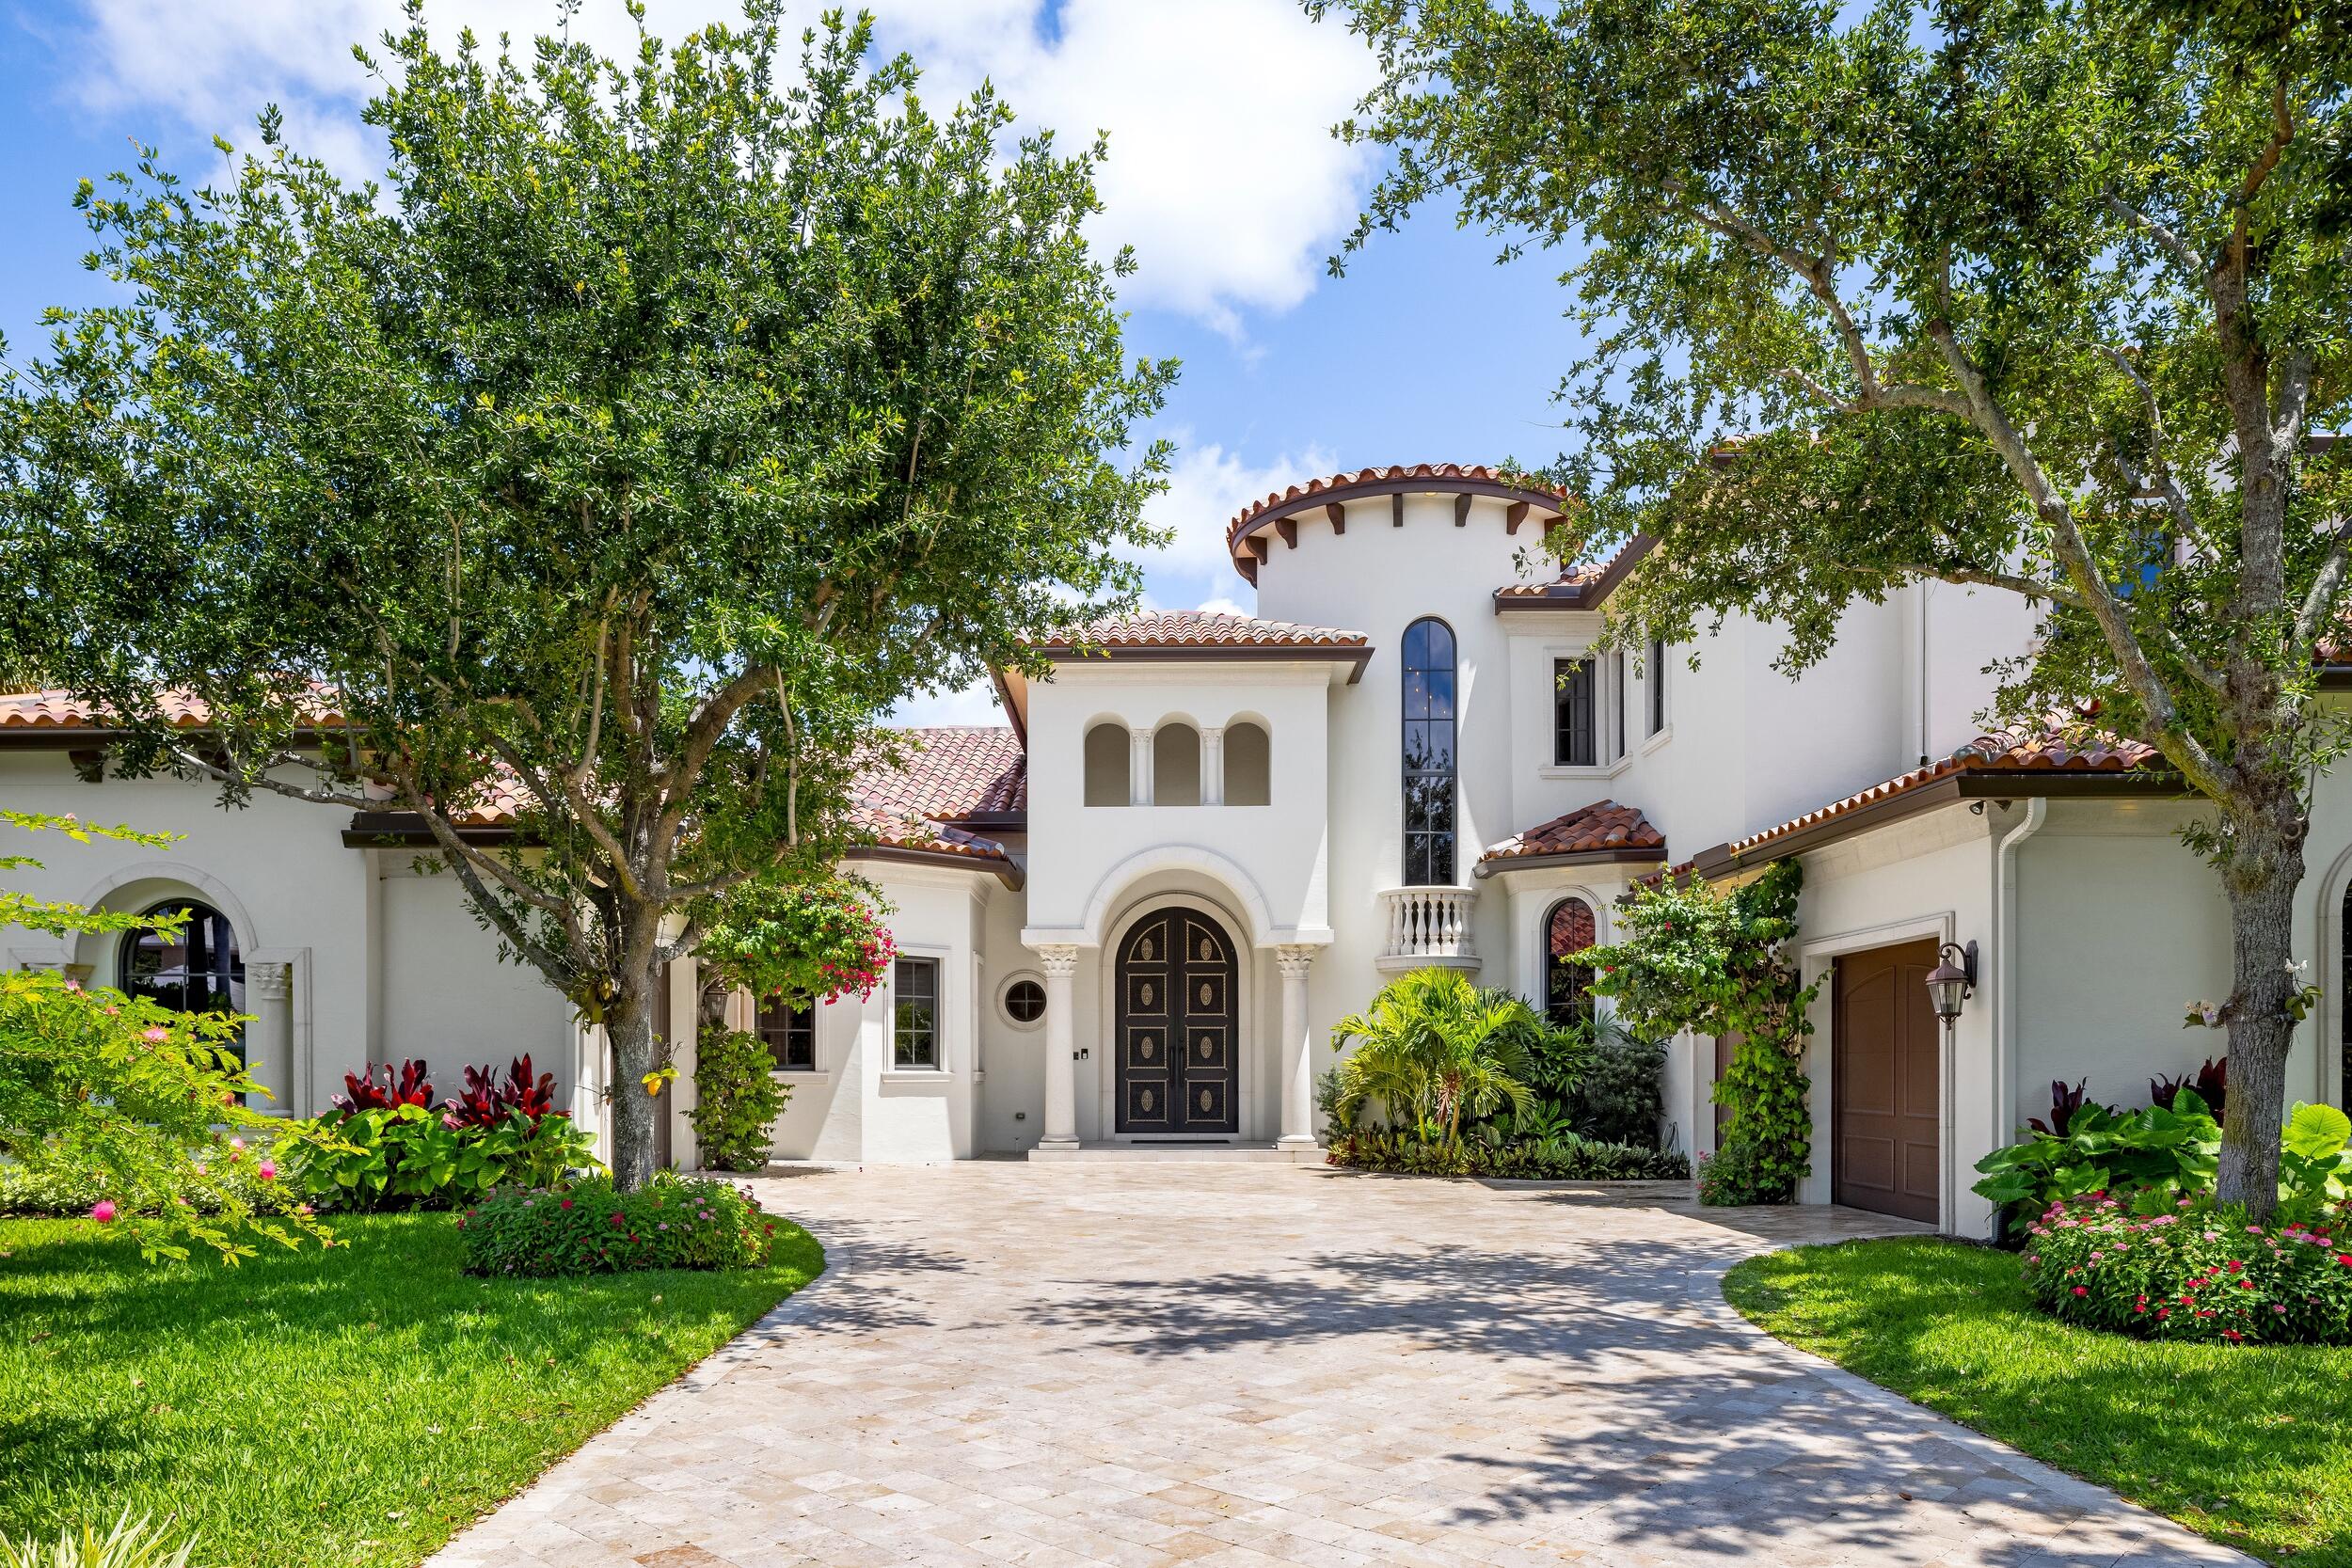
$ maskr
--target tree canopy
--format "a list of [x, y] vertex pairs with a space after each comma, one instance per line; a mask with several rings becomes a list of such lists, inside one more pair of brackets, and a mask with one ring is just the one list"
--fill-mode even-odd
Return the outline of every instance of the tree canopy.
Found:
[[1852, 10], [1817, 0], [1311, 0], [1311, 12], [1341, 11], [1377, 49], [1384, 78], [1343, 132], [1395, 152], [1350, 248], [1440, 196], [1503, 239], [1505, 259], [1555, 246], [1592, 349], [1562, 384], [1574, 446], [1553, 470], [1581, 499], [1554, 546], [1571, 559], [1648, 534], [1657, 545], [1613, 602], [1616, 633], [1684, 639], [1735, 611], [1783, 626], [1792, 673], [1825, 656], [1845, 610], [1927, 578], [2014, 591], [2040, 607], [2041, 636], [2004, 668], [1995, 707], [2010, 718], [2097, 704], [2098, 725], [2150, 741], [2216, 812], [2194, 842], [2218, 868], [2238, 922], [2230, 1024], [2233, 1089], [2222, 1192], [2267, 1207], [2292, 1019], [2290, 927], [2313, 773], [2342, 753], [2345, 726], [2313, 693], [2344, 611], [2352, 467], [2327, 439], [2352, 404], [2344, 134], [2352, 114], [2344, 11], [2182, 0], [1888, 0]]
[[[0, 403], [0, 553], [12, 587], [0, 642], [126, 726], [114, 767], [212, 776], [233, 801], [268, 789], [339, 807], [415, 812], [482, 919], [612, 1036], [623, 1090], [660, 1066], [651, 1029], [658, 966], [692, 949], [696, 903], [751, 878], [824, 875], [852, 833], [849, 794], [856, 761], [888, 752], [878, 721], [905, 696], [1032, 662], [1022, 633], [1127, 603], [1138, 579], [1118, 549], [1152, 541], [1141, 513], [1167, 466], [1161, 446], [1130, 448], [1131, 425], [1157, 409], [1174, 367], [1125, 358], [1114, 289], [1132, 262], [1089, 250], [1100, 145], [1064, 156], [1047, 135], [1007, 141], [1010, 112], [985, 88], [936, 116], [905, 57], [868, 64], [868, 25], [832, 18], [787, 52], [774, 0], [751, 0], [744, 19], [611, 62], [573, 40], [438, 46], [411, 0], [406, 26], [358, 55], [378, 83], [365, 117], [389, 151], [381, 185], [354, 185], [284, 144], [275, 111], [218, 182], [192, 190], [154, 154], [78, 197], [119, 302], [51, 312], [47, 356], [10, 371]], [[634, 1090], [620, 1094], [615, 1174], [634, 1182], [651, 1158], [650, 1108]], [[469, 826], [490, 805], [511, 805], [526, 854], [485, 847]], [[200, 740], [173, 722], [170, 697], [195, 699], [210, 721]]]

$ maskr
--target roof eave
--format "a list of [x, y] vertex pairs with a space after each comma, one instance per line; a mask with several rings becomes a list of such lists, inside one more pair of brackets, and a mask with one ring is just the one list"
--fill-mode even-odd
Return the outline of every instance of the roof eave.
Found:
[[1473, 867], [1473, 875], [1481, 879], [1502, 874], [1548, 868], [1617, 864], [1656, 865], [1665, 863], [1669, 858], [1665, 846], [1657, 846], [1482, 858]]
[[1597, 610], [1656, 545], [1654, 535], [1637, 534], [1611, 559], [1600, 577], [1556, 594], [1549, 588], [1534, 594], [1514, 593], [1508, 588], [1495, 590], [1495, 612]]
[[844, 851], [844, 860], [864, 860], [948, 868], [977, 874], [993, 874], [1009, 890], [1019, 891], [1025, 880], [1021, 868], [1008, 858], [995, 855], [976, 855], [944, 849], [898, 845], [860, 845]]
[[1564, 499], [1554, 493], [1490, 479], [1427, 476], [1387, 478], [1308, 491], [1268, 507], [1228, 533], [1227, 549], [1234, 568], [1245, 579], [1256, 584], [1257, 557], [1246, 548], [1246, 542], [1284, 518], [1355, 499], [1397, 495], [1470, 495], [1529, 503], [1530, 508], [1542, 507], [1547, 514], [1539, 527], [1565, 514]]
[[1346, 684], [1357, 684], [1375, 651], [1370, 644], [1234, 645], [1190, 644], [1157, 646], [1099, 646], [1088, 649], [1064, 646], [1041, 648], [1041, 652], [1056, 664], [1079, 664], [1099, 661], [1141, 663], [1242, 662], [1282, 663], [1316, 662], [1350, 664]]
[[1728, 842], [1699, 852], [1691, 863], [1694, 874], [1710, 880], [1762, 863], [1818, 848], [1850, 836], [1946, 806], [1966, 801], [2026, 799], [2158, 799], [2181, 797], [2185, 791], [2178, 774], [2152, 770], [2093, 771], [2057, 768], [1974, 768], [1959, 770], [1775, 837], [1736, 849]]

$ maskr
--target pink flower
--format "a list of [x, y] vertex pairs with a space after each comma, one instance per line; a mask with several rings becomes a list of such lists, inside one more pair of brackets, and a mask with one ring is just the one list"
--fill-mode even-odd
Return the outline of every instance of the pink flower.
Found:
[[272, 1160], [265, 1158], [259, 1163], [257, 1173], [262, 1180], [273, 1180], [277, 1174], [277, 1167]]
[[230, 1147], [235, 1149], [242, 1150], [247, 1147], [241, 1136], [232, 1136], [229, 1141]]
[[2078, 1285], [2072, 1288], [2072, 1293], [2079, 1298], [2088, 1294], [2087, 1287]]
[[100, 1199], [91, 1209], [89, 1217], [101, 1224], [109, 1224], [116, 1218], [117, 1207], [111, 1199]]
[[151, 1044], [162, 1044], [167, 1042], [169, 1036], [167, 1030], [160, 1026], [151, 1026], [142, 1031], [141, 1038]]

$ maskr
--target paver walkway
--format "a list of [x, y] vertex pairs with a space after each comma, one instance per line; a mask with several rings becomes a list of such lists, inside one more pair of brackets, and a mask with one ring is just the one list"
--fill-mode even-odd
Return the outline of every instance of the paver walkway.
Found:
[[976, 1164], [944, 1168], [814, 1173], [759, 1182], [763, 1201], [811, 1225], [831, 1253], [828, 1275], [680, 1383], [658, 1395], [433, 1560], [439, 1568], [785, 1568], [788, 1565], [1358, 1564], [2000, 1564], [2002, 1568], [2249, 1562], [2092, 1486], [2062, 1476], [1758, 1334], [1723, 1305], [1716, 1280], [1733, 1260], [1773, 1245], [1906, 1228], [1851, 1210], [1698, 1211], [1682, 1188], [1487, 1187], [1263, 1165]]

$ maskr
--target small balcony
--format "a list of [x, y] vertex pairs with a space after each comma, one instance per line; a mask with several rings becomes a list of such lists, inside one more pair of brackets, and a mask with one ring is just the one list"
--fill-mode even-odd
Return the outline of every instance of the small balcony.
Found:
[[1475, 888], [1446, 886], [1418, 886], [1389, 889], [1379, 893], [1386, 934], [1375, 966], [1385, 973], [1434, 966], [1476, 969], [1481, 963], [1475, 949], [1471, 917], [1478, 893]]

